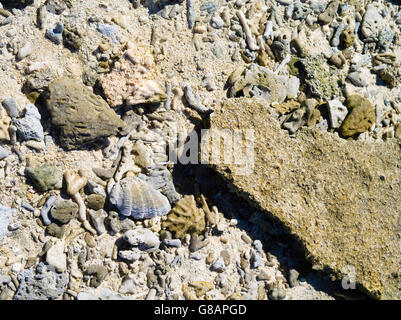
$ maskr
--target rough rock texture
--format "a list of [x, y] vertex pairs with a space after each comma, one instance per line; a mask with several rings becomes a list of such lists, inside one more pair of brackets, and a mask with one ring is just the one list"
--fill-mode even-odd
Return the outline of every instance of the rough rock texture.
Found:
[[335, 66], [330, 66], [323, 55], [318, 55], [316, 56], [311, 56], [301, 60], [303, 67], [305, 71], [306, 75], [305, 81], [312, 95], [313, 95], [319, 98], [328, 98], [333, 99], [341, 96], [341, 91], [338, 83], [340, 79], [340, 75], [338, 71]]
[[60, 198], [59, 197], [54, 204], [51, 209], [51, 215], [58, 223], [62, 224], [66, 224], [68, 223], [77, 216], [78, 210], [78, 205], [70, 199], [66, 200]]
[[30, 180], [38, 191], [44, 192], [56, 188], [58, 184], [60, 184], [61, 180], [61, 176], [60, 174], [53, 164], [46, 163], [42, 165], [37, 167], [32, 167], [28, 166], [25, 170], [25, 174]]
[[66, 288], [69, 281], [68, 274], [66, 273], [56, 273], [53, 267], [52, 267], [43, 263], [37, 264], [36, 270], [32, 268], [23, 271], [17, 276], [20, 283], [18, 290], [13, 299], [20, 300], [51, 300], [59, 298], [63, 293]]
[[69, 150], [78, 148], [87, 143], [93, 142], [99, 139], [114, 135], [124, 128], [125, 124], [108, 105], [101, 97], [94, 94], [91, 89], [74, 80], [66, 78], [52, 82], [49, 86], [47, 97], [47, 107], [51, 115], [52, 123], [59, 131], [60, 145]]
[[[236, 78], [233, 75], [229, 82], [233, 82], [229, 92], [229, 97], [235, 97], [239, 95], [247, 97], [259, 96], [263, 98], [268, 102], [274, 102], [283, 103], [286, 98], [295, 98], [289, 94], [290, 90], [290, 86], [293, 78], [289, 78], [285, 76], [281, 76], [274, 74], [274, 72], [265, 67], [262, 67], [255, 64], [250, 64], [250, 66], [246, 69]], [[299, 83], [295, 83], [295, 92], [298, 92], [299, 87]]]
[[369, 101], [369, 100], [358, 95], [352, 95], [347, 98], [346, 104], [349, 111], [347, 116], [342, 124], [340, 128], [340, 132], [343, 136], [348, 137], [367, 131], [372, 126], [376, 119], [375, 110]]
[[236, 166], [230, 165], [211, 164], [219, 173], [229, 181], [235, 191], [281, 221], [284, 225], [302, 244], [315, 268], [327, 271], [342, 279], [345, 275], [341, 272], [350, 265], [355, 268], [357, 287], [369, 293], [374, 298], [401, 299], [400, 256], [401, 226], [400, 209], [401, 176], [399, 160], [401, 156], [400, 141], [394, 139], [384, 142], [347, 141], [326, 133], [322, 133], [315, 129], [304, 128], [298, 131], [295, 139], [290, 138], [287, 132], [281, 129], [275, 117], [270, 114], [261, 100], [242, 98], [225, 100], [222, 105], [211, 117], [211, 127], [222, 129], [254, 129], [254, 148], [255, 162], [254, 171], [247, 175], [239, 175]]
[[[113, 107], [120, 105], [129, 97], [136, 96], [138, 92], [144, 89], [143, 86], [149, 80], [155, 80], [159, 74], [155, 68], [155, 64], [153, 56], [149, 48], [141, 46], [131, 45], [134, 46], [126, 51], [119, 60], [119, 63], [114, 66], [110, 73], [103, 75], [100, 82], [106, 97], [108, 103]], [[156, 94], [154, 97], [147, 97], [154, 102], [160, 101], [164, 101], [166, 97], [164, 94]]]

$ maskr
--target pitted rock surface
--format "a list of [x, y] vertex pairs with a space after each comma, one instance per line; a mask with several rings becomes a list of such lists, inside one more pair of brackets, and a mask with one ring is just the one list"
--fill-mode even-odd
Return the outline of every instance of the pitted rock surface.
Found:
[[345, 270], [351, 266], [355, 268], [357, 286], [375, 298], [394, 299], [401, 299], [399, 270], [401, 259], [400, 251], [401, 235], [401, 203], [400, 199], [401, 187], [401, 174], [399, 160], [401, 156], [400, 140], [366, 142], [362, 141], [347, 141], [332, 134], [324, 134], [315, 129], [301, 128], [297, 133], [295, 139], [289, 137], [288, 133], [280, 128], [279, 122], [268, 110], [262, 100], [242, 98], [224, 100], [219, 109], [215, 111], [210, 120], [211, 128], [226, 129], [254, 129], [254, 147], [255, 163], [253, 172], [241, 176], [235, 165], [211, 164], [230, 184], [237, 193], [281, 221], [288, 230], [305, 248], [309, 260], [314, 264], [314, 268], [326, 271], [343, 280]]

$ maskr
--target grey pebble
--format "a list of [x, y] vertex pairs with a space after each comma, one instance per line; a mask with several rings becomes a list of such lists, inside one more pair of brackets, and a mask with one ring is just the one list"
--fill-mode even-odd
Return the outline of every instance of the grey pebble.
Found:
[[187, 0], [187, 18], [188, 26], [191, 30], [194, 26], [195, 20], [195, 10], [193, 0]]
[[32, 206], [24, 202], [21, 203], [21, 207], [22, 207], [29, 211], [34, 212], [35, 210]]
[[214, 13], [218, 10], [219, 6], [213, 2], [207, 1], [209, 2], [203, 2], [200, 7], [201, 12], [202, 11], [205, 11], [209, 14], [213, 14]]
[[116, 27], [112, 25], [106, 24], [98, 23], [97, 28], [98, 31], [103, 35], [108, 37], [115, 43], [117, 43], [116, 34]]
[[214, 271], [220, 273], [225, 271], [226, 267], [224, 263], [224, 261], [222, 257], [220, 257], [210, 266], [211, 271]]
[[216, 29], [220, 29], [224, 26], [224, 22], [222, 18], [218, 15], [214, 16], [211, 20], [211, 26]]
[[189, 256], [189, 258], [195, 260], [199, 261], [203, 258], [199, 255], [201, 254], [195, 253], [191, 253]]
[[291, 269], [289, 272], [289, 278], [288, 280], [291, 287], [293, 287], [297, 286], [299, 282], [298, 280], [299, 274], [295, 269]]
[[27, 42], [18, 52], [17, 58], [20, 60], [21, 60], [32, 54], [33, 51], [31, 43]]
[[253, 249], [252, 248], [251, 255], [251, 262], [252, 268], [257, 268], [261, 266], [262, 266], [262, 258], [261, 254], [257, 251]]
[[216, 89], [216, 85], [213, 80], [212, 77], [212, 75], [208, 73], [209, 74], [206, 74], [202, 80], [202, 83], [205, 88], [209, 91], [212, 91]]
[[2, 103], [3, 106], [7, 111], [10, 117], [15, 118], [19, 116], [18, 106], [16, 101], [15, 99], [11, 97], [11, 98], [4, 99]]
[[25, 117], [21, 119], [14, 119], [13, 123], [17, 129], [18, 137], [23, 141], [32, 140], [41, 141], [44, 139], [44, 135], [43, 128], [40, 121], [41, 117], [39, 112], [37, 108], [32, 104], [28, 104], [26, 107]]
[[9, 155], [9, 151], [3, 147], [1, 145], [0, 147], [0, 160], [2, 160], [8, 157]]
[[356, 72], [352, 72], [349, 74], [348, 75], [346, 79], [348, 80], [354, 85], [358, 87], [363, 87], [367, 86], [367, 83], [360, 77], [359, 72], [355, 71]]
[[165, 103], [165, 106], [166, 110], [169, 110], [171, 107], [172, 88], [172, 86], [171, 82], [168, 82], [166, 86], [166, 89], [167, 99]]
[[158, 236], [154, 233], [148, 229], [142, 228], [138, 228], [126, 231], [124, 234], [123, 239], [129, 243], [132, 246], [138, 247], [140, 251], [151, 252], [155, 251], [159, 248], [160, 242]]
[[13, 223], [14, 224], [10, 224], [8, 227], [9, 232], [10, 231], [15, 231], [17, 230], [22, 226], [18, 223]]
[[13, 18], [14, 17], [10, 16], [4, 19], [0, 22], [0, 26], [4, 26], [13, 22]]
[[182, 259], [181, 257], [177, 255], [173, 260], [170, 265], [170, 267], [175, 267], [176, 265], [178, 266], [182, 265]]
[[340, 36], [345, 27], [344, 23], [341, 22], [337, 28], [332, 38], [331, 42], [331, 46], [334, 47], [338, 47], [338, 46], [340, 43]]
[[25, 156], [24, 155], [21, 151], [17, 146], [13, 145], [12, 147], [12, 151], [17, 155], [20, 162], [23, 162], [25, 160]]
[[178, 239], [164, 239], [163, 242], [166, 246], [179, 248], [181, 245], [181, 241]]
[[61, 44], [63, 41], [63, 33], [64, 27], [62, 23], [60, 22], [58, 22], [53, 30], [49, 29], [46, 32], [46, 38], [47, 38], [57, 45]]
[[50, 218], [49, 217], [49, 213], [57, 198], [56, 196], [50, 196], [47, 200], [45, 204], [42, 208], [40, 213], [42, 218], [43, 222], [46, 226], [51, 224]]

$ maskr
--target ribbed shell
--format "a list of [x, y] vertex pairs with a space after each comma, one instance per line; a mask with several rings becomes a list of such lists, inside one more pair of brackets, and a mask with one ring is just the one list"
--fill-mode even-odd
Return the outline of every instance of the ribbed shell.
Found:
[[120, 213], [125, 216], [131, 216], [136, 219], [147, 219], [167, 214], [171, 209], [168, 199], [158, 191], [152, 188], [149, 184], [134, 177], [130, 177], [119, 181], [113, 187], [110, 194], [110, 202], [117, 207]]

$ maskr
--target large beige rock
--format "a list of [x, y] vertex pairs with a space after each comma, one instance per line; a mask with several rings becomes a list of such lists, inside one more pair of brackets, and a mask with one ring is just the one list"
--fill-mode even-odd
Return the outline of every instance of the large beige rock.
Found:
[[[254, 171], [244, 175], [235, 165], [210, 165], [228, 180], [236, 192], [280, 220], [283, 224], [302, 244], [315, 268], [329, 272], [341, 279], [354, 267], [356, 274], [357, 287], [376, 298], [401, 299], [401, 293], [401, 182], [401, 148], [399, 140], [366, 142], [360, 141], [347, 141], [332, 134], [322, 133], [315, 129], [303, 128], [298, 131], [295, 138], [290, 138], [287, 131], [281, 129], [278, 121], [260, 100], [246, 98], [226, 99], [220, 108], [211, 115], [211, 127], [218, 129], [254, 129]], [[252, 159], [247, 154], [245, 158]]]

